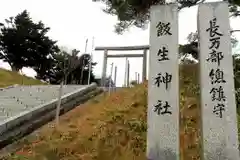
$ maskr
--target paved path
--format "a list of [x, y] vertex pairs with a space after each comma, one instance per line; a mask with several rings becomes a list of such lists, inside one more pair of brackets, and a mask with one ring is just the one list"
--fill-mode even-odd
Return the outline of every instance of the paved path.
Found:
[[[35, 86], [17, 86], [12, 88], [0, 90], [0, 123], [10, 117], [15, 116], [20, 113], [20, 112], [25, 111], [37, 106], [48, 102], [54, 99], [58, 98], [59, 85], [39, 85]], [[63, 87], [63, 95], [65, 95], [76, 90], [81, 88], [85, 86], [81, 85], [68, 85]]]

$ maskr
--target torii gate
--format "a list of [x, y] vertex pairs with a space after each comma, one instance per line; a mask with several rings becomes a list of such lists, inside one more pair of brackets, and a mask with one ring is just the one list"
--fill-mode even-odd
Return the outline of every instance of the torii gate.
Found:
[[[147, 69], [146, 71], [147, 59], [147, 50], [149, 50], [149, 45], [144, 45], [142, 46], [125, 46], [117, 47], [119, 46], [111, 47], [95, 47], [95, 51], [104, 51], [103, 68], [101, 83], [101, 86], [104, 86], [105, 84], [106, 77], [107, 63], [107, 58], [128, 58], [139, 57], [143, 57], [142, 74], [142, 81], [146, 80], [146, 75]], [[108, 51], [131, 51], [133, 50], [143, 50], [143, 54], [124, 54], [112, 55], [108, 55]]]

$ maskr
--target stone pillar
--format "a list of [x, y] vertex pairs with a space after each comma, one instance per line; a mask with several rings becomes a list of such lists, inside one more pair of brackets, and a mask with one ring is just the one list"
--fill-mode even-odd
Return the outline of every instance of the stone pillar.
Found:
[[101, 82], [101, 86], [104, 87], [105, 87], [106, 77], [107, 63], [107, 58], [108, 50], [104, 50], [103, 66], [102, 75]]
[[147, 68], [146, 70], [147, 62], [147, 50], [146, 48], [143, 52], [143, 58], [142, 71], [142, 81], [144, 82], [146, 79], [146, 74]]
[[148, 114], [147, 149], [147, 159], [156, 160], [179, 160], [179, 154], [180, 150], [179, 146], [179, 89], [178, 46], [178, 6], [175, 4], [171, 4], [167, 5], [155, 5], [151, 7], [150, 34], [150, 44], [148, 86]]
[[200, 48], [200, 75], [201, 93], [202, 135], [203, 153], [201, 159], [208, 160], [239, 160], [238, 138], [237, 119], [237, 115], [235, 97], [234, 78], [231, 46], [229, 12], [228, 3], [224, 2], [214, 2], [210, 3], [199, 4], [198, 15], [198, 28]]

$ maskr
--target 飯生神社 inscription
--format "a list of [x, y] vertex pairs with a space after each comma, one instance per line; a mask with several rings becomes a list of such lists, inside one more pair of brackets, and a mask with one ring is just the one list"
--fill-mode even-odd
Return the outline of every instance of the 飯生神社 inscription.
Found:
[[148, 103], [148, 124], [147, 147], [147, 158], [150, 159], [155, 160], [159, 159], [164, 160], [173, 159], [178, 159], [179, 155], [179, 91], [178, 60], [178, 17], [177, 6], [173, 4], [161, 6], [157, 5], [152, 7], [150, 16], [151, 20], [150, 29], [150, 47], [149, 60]]
[[198, 27], [200, 50], [200, 79], [202, 114], [202, 126], [203, 152], [204, 159], [218, 159], [239, 160], [238, 141], [237, 132], [236, 106], [234, 89], [233, 70], [230, 39], [230, 30], [228, 14], [228, 5], [224, 2], [215, 2], [213, 3], [207, 3], [199, 5], [198, 14]]

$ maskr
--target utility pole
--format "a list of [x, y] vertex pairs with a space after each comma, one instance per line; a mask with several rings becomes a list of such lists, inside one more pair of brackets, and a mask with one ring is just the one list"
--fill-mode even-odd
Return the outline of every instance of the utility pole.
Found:
[[[81, 73], [80, 84], [83, 84], [83, 73], [85, 65], [85, 60], [83, 55], [83, 65], [82, 63]], [[85, 49], [84, 56], [87, 52], [87, 49], [88, 39], [86, 39]]]
[[58, 102], [56, 112], [56, 125], [58, 128], [59, 124], [59, 116], [60, 112], [61, 100], [63, 89], [63, 85], [64, 81], [62, 80], [60, 84], [59, 93], [58, 98]]
[[94, 36], [92, 39], [92, 48], [90, 58], [89, 64], [89, 68], [88, 81], [88, 85], [90, 85], [91, 71], [92, 65], [92, 61], [94, 46]]
[[66, 75], [67, 70], [66, 65], [66, 60], [68, 59], [64, 58], [64, 63], [63, 61], [64, 65], [63, 63], [64, 67], [64, 82], [65, 86], [67, 83], [67, 73]]

